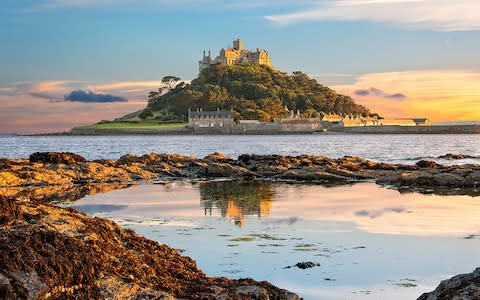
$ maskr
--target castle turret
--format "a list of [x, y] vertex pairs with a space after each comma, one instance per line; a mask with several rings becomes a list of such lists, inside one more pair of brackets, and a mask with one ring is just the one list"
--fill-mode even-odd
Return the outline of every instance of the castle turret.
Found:
[[237, 40], [233, 41], [233, 48], [236, 50], [242, 50], [243, 48], [243, 44], [242, 40], [238, 38]]

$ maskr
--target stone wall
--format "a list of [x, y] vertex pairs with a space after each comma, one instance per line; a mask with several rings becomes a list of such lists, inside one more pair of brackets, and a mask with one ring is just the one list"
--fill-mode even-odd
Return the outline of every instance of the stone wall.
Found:
[[444, 125], [422, 126], [404, 126], [386, 125], [384, 126], [370, 126], [348, 127], [330, 127], [328, 131], [335, 132], [353, 133], [364, 134], [480, 134], [480, 125]]

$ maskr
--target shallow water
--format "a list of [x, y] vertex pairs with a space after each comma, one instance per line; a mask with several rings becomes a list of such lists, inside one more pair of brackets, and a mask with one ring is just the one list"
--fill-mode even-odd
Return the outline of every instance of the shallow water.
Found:
[[[216, 181], [200, 183], [173, 182], [161, 185], [148, 184], [102, 194], [90, 195], [76, 202], [72, 206], [87, 213], [111, 219], [147, 237], [183, 250], [185, 255], [192, 257], [208, 275], [236, 278], [251, 277], [257, 280], [266, 280], [295, 292], [308, 299], [416, 299], [421, 293], [432, 290], [441, 280], [456, 274], [469, 272], [480, 265], [480, 205], [480, 197], [427, 195], [416, 193], [403, 193], [368, 183], [331, 187], [285, 183]], [[321, 264], [311, 269], [285, 268], [306, 260]]]
[[50, 136], [42, 137], [0, 136], [0, 158], [8, 157], [10, 158], [27, 157], [32, 153], [38, 151], [64, 151], [75, 152], [89, 159], [116, 159], [127, 153], [143, 154], [151, 152], [185, 154], [201, 157], [205, 156], [216, 151], [221, 152], [233, 157], [246, 153], [265, 154], [297, 155], [304, 154], [324, 155], [331, 157], [341, 157], [345, 155], [361, 156], [372, 160], [393, 163], [412, 163], [422, 159], [434, 159], [439, 156], [449, 153], [461, 153], [479, 157], [475, 159], [455, 160], [449, 161], [437, 160], [442, 163], [480, 163], [480, 135], [359, 135], [311, 134], [307, 135], [242, 136], [234, 136], [230, 135], [222, 136]]

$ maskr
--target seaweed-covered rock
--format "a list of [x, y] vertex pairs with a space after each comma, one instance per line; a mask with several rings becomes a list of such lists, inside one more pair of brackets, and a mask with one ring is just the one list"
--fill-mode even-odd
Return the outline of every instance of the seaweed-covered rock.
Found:
[[111, 221], [87, 216], [72, 209], [59, 207], [49, 204], [23, 202], [0, 197], [0, 299], [112, 299], [187, 299], [300, 299], [296, 295], [265, 282], [258, 282], [250, 279], [232, 280], [222, 277], [208, 277], [198, 268], [193, 260], [179, 254], [177, 250], [142, 237], [130, 230], [126, 230]]

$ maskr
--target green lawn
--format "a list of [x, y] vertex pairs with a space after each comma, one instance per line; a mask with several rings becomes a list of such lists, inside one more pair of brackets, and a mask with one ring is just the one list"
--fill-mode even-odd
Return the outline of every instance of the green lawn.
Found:
[[124, 122], [116, 122], [100, 124], [94, 124], [80, 127], [87, 129], [176, 129], [185, 128], [189, 123], [164, 123], [160, 124], [154, 121], [145, 121], [140, 123]]

